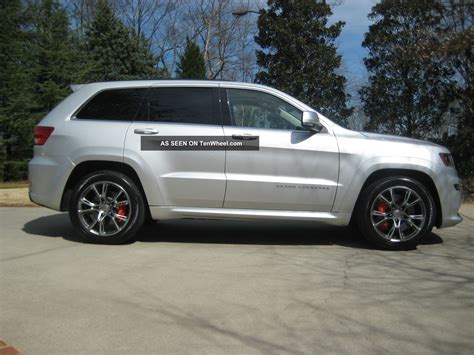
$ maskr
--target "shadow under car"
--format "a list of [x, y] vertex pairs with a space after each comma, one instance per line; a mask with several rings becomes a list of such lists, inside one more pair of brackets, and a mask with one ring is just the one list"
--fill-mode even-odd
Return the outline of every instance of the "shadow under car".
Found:
[[[146, 223], [135, 236], [135, 241], [144, 242], [204, 243], [223, 244], [283, 245], [337, 245], [354, 248], [373, 249], [371, 245], [357, 233], [346, 227], [332, 226], [310, 222], [278, 221], [238, 221], [182, 219]], [[56, 214], [37, 218], [26, 223], [22, 230], [28, 234], [49, 237], [61, 237], [71, 241], [80, 242], [81, 238], [77, 234], [71, 224], [67, 213]], [[438, 235], [430, 233], [421, 244], [437, 244], [444, 242]]]

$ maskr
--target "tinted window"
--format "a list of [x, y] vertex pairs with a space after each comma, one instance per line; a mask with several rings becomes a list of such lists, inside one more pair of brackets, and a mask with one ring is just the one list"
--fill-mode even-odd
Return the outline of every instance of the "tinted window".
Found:
[[243, 127], [282, 129], [289, 130], [302, 129], [301, 120], [302, 112], [286, 102], [275, 96], [262, 92], [252, 90], [236, 89], [229, 89], [227, 90], [232, 126]]
[[134, 118], [138, 110], [143, 97], [147, 90], [146, 88], [139, 88], [135, 89], [122, 89], [108, 90], [101, 92], [91, 99], [79, 112], [76, 117], [80, 119], [92, 119], [113, 120], [132, 121]]
[[144, 101], [140, 115], [140, 119], [162, 122], [205, 124], [219, 124], [213, 117], [213, 88], [189, 88], [167, 87], [165, 88], [151, 88], [148, 93]]

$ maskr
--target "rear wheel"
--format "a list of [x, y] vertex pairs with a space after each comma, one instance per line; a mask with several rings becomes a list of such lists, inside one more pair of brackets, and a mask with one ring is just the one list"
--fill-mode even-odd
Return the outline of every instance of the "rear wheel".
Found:
[[71, 222], [83, 238], [85, 242], [109, 244], [119, 244], [132, 239], [144, 222], [145, 214], [145, 208], [143, 198], [135, 183], [127, 176], [114, 171], [100, 171], [91, 174], [82, 179], [74, 188], [70, 202], [69, 211]]
[[410, 249], [416, 247], [428, 233], [432, 230], [435, 219], [435, 212], [433, 198], [427, 189], [420, 183], [412, 178], [404, 177], [390, 177], [376, 181], [365, 189], [362, 193], [357, 213], [357, 225], [364, 237], [381, 248], [393, 250], [402, 249]]

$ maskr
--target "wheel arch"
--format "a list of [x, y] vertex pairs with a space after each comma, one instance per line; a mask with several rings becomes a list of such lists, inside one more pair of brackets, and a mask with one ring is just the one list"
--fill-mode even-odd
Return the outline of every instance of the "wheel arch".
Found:
[[[435, 226], [438, 227], [442, 224], [442, 212], [440, 200], [438, 192], [435, 184], [432, 178], [427, 174], [421, 171], [408, 169], [397, 169], [387, 168], [374, 171], [368, 176], [361, 188], [358, 195], [356, 202], [354, 206], [354, 211], [356, 211], [363, 191], [374, 182], [378, 180], [386, 177], [395, 176], [403, 176], [415, 179], [424, 185], [428, 190], [431, 194], [434, 201], [436, 211], [436, 215]], [[355, 217], [355, 213], [352, 213], [351, 224], [354, 222]]]
[[69, 201], [73, 188], [82, 177], [95, 171], [108, 170], [116, 171], [125, 175], [132, 179], [142, 194], [145, 203], [147, 216], [150, 215], [148, 200], [140, 179], [137, 173], [130, 165], [120, 162], [96, 160], [82, 162], [75, 167], [70, 174], [65, 186], [61, 200], [60, 211], [68, 211]]

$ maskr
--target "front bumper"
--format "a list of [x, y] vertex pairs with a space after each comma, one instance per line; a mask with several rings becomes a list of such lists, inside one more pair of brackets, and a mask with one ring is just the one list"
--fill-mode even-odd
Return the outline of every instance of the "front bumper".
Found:
[[460, 223], [463, 221], [463, 217], [458, 214], [460, 213], [456, 213], [456, 215], [449, 216], [448, 218], [443, 218], [443, 220], [441, 226], [437, 228], [446, 228]]
[[438, 228], [444, 228], [452, 226], [462, 222], [463, 218], [459, 214], [458, 212], [462, 202], [462, 192], [459, 187], [461, 183], [455, 172], [454, 173], [444, 177], [443, 182], [440, 189], [438, 187], [442, 215], [441, 222]]

